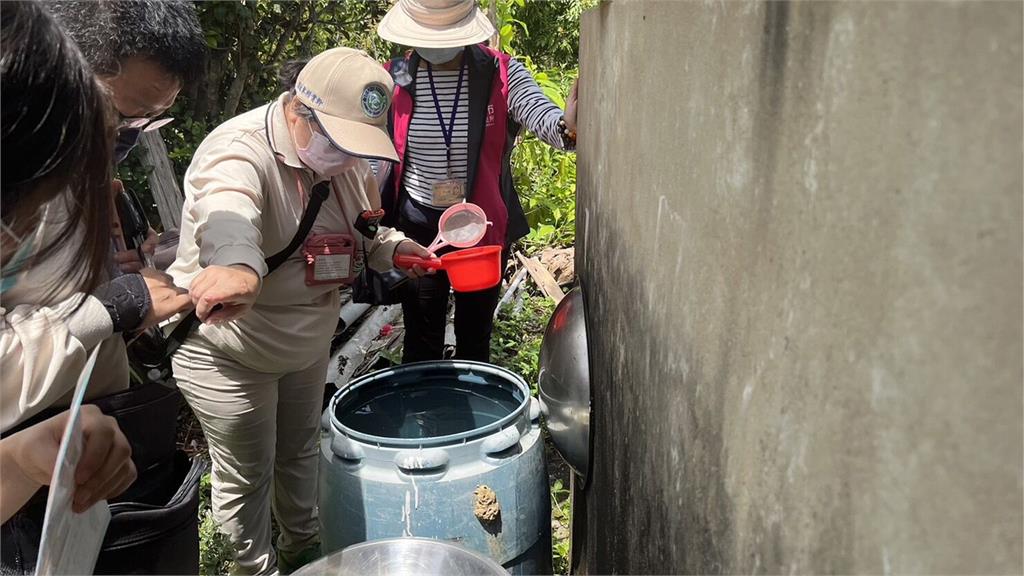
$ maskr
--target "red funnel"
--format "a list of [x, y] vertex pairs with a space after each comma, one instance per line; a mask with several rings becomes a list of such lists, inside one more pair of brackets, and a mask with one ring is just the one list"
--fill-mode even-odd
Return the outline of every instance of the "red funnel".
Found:
[[430, 259], [407, 255], [395, 255], [394, 262], [398, 267], [409, 268], [417, 264], [425, 268], [432, 268], [446, 271], [453, 289], [459, 292], [471, 292], [484, 290], [497, 285], [501, 280], [501, 246], [484, 246], [450, 252], [438, 258]]

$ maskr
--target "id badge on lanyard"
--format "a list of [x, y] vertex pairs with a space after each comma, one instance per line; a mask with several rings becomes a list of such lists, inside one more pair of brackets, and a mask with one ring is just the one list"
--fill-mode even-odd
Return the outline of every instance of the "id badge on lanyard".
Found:
[[356, 255], [355, 238], [350, 234], [316, 234], [308, 237], [305, 242], [303, 251], [307, 262], [305, 283], [309, 286], [329, 284], [350, 284], [354, 279], [354, 260]]
[[435, 182], [432, 186], [432, 205], [447, 207], [463, 202], [465, 198], [465, 181], [460, 179], [453, 178], [449, 167], [448, 174], [448, 178]]
[[465, 71], [464, 64], [460, 69], [449, 125], [446, 126], [440, 104], [435, 87], [432, 71], [432, 65], [428, 63], [427, 70], [436, 111], [443, 138], [446, 144], [447, 178], [436, 182], [432, 186], [432, 205], [442, 207], [447, 207], [464, 201], [466, 196], [466, 180], [454, 178], [451, 169], [451, 151], [453, 140], [456, 115], [459, 104]]

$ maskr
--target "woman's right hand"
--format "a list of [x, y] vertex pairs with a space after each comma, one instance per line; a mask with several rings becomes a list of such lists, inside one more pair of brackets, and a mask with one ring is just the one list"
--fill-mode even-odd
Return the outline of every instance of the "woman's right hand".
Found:
[[[425, 248], [414, 241], [407, 239], [399, 243], [395, 250], [395, 256], [404, 255], [413, 256], [424, 259], [431, 259], [437, 257]], [[435, 269], [425, 267], [419, 264], [416, 264], [408, 268], [400, 268], [405, 274], [411, 278], [418, 278], [426, 275], [435, 273]]]
[[189, 293], [198, 317], [202, 322], [213, 324], [227, 322], [241, 317], [252, 307], [259, 293], [260, 287], [260, 276], [246, 265], [232, 265], [230, 266], [209, 266], [202, 270], [192, 282]]
[[189, 309], [193, 306], [192, 301], [187, 290], [180, 288], [175, 285], [171, 276], [154, 268], [144, 268], [139, 272], [143, 277], [150, 294], [151, 306], [139, 329], [144, 330], [156, 325], [176, 314]]

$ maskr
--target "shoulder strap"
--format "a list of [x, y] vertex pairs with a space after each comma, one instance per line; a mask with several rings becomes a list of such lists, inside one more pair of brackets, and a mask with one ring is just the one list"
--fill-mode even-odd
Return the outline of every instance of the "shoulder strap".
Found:
[[322, 204], [329, 194], [330, 186], [330, 181], [323, 181], [313, 186], [309, 201], [304, 212], [303, 217], [296, 232], [288, 246], [265, 260], [268, 269], [267, 276], [271, 273], [292, 255], [305, 240], [317, 217]]
[[[330, 188], [330, 181], [323, 181], [313, 186], [309, 202], [306, 207], [296, 233], [287, 247], [265, 260], [268, 275], [278, 268], [288, 257], [292, 255], [305, 240], [317, 217], [322, 204], [329, 194]], [[168, 337], [167, 348], [167, 357], [172, 356], [188, 336], [201, 323], [194, 310], [181, 320]]]

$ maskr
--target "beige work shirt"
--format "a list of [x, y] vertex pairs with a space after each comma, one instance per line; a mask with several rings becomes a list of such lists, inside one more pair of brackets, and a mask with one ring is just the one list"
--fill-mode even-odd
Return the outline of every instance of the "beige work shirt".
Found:
[[[114, 333], [110, 315], [97, 298], [76, 292], [68, 285], [67, 272], [74, 254], [64, 246], [43, 262], [29, 268], [15, 286], [0, 297], [0, 432], [5, 432], [46, 409], [69, 407], [79, 377], [93, 348], [100, 344], [101, 349], [85, 393], [85, 400], [89, 401], [129, 388], [129, 369], [122, 335]], [[37, 231], [39, 245], [48, 244], [62, 226], [68, 209], [62, 197], [48, 204]]]
[[[177, 257], [167, 272], [185, 289], [205, 266], [245, 264], [264, 276], [255, 306], [240, 319], [220, 325], [202, 325], [197, 329], [218, 348], [245, 366], [260, 372], [290, 372], [308, 367], [326, 354], [337, 323], [340, 300], [337, 284], [306, 286], [306, 261], [300, 249], [268, 276], [264, 259], [286, 248], [296, 232], [312, 187], [321, 179], [299, 161], [284, 116], [285, 94], [274, 102], [231, 119], [215, 129], [198, 148], [184, 179], [185, 197]], [[383, 227], [372, 241], [364, 238], [352, 225], [363, 210], [380, 208], [380, 200], [376, 181], [367, 162], [360, 160], [354, 167], [331, 179], [332, 191], [323, 204], [310, 234], [349, 233], [355, 238], [357, 254], [356, 270], [360, 268], [364, 241], [371, 268], [383, 271], [391, 268], [395, 248], [405, 237], [400, 232]]]

